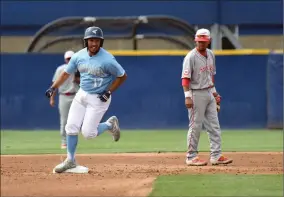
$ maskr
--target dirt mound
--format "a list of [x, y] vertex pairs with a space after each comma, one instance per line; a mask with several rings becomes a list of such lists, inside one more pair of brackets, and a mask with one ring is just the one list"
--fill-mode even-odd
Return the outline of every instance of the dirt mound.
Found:
[[[147, 196], [152, 188], [152, 184], [156, 177], [160, 175], [171, 174], [200, 174], [209, 173], [214, 174], [218, 173], [239, 174], [279, 174], [283, 173], [283, 153], [226, 153], [226, 155], [234, 159], [234, 163], [227, 166], [219, 166], [189, 167], [185, 165], [185, 154], [181, 153], [163, 153], [159, 154], [152, 153], [146, 154], [105, 154], [77, 155], [77, 162], [82, 165], [89, 167], [90, 171], [89, 174], [53, 174], [52, 169], [64, 159], [66, 155], [51, 155], [1, 156], [1, 190], [2, 196], [99, 196]], [[208, 153], [202, 153], [201, 157], [208, 158]]]

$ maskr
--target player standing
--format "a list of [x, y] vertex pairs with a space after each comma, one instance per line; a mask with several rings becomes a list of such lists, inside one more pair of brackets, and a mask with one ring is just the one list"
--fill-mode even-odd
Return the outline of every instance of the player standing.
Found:
[[73, 101], [69, 113], [66, 127], [67, 137], [67, 159], [62, 163], [55, 167], [54, 171], [60, 173], [72, 168], [76, 168], [75, 155], [78, 139], [78, 135], [80, 130], [86, 139], [94, 138], [108, 130], [112, 133], [114, 141], [118, 141], [120, 138], [120, 131], [118, 119], [114, 116], [110, 117], [106, 122], [100, 123], [103, 116], [108, 109], [111, 101], [111, 94], [124, 82], [127, 77], [125, 71], [112, 55], [103, 48], [102, 49], [104, 39], [102, 30], [98, 27], [90, 27], [85, 30], [84, 41], [86, 47], [74, 54], [64, 71], [61, 75], [46, 92], [46, 96], [50, 97], [59, 86], [73, 73], [78, 69], [80, 73], [80, 88]]
[[[66, 132], [65, 127], [67, 123], [67, 119], [70, 107], [75, 95], [79, 88], [79, 84], [78, 81], [79, 76], [71, 75], [70, 75], [66, 81], [58, 88], [59, 98], [59, 104], [58, 104], [60, 119], [60, 125], [61, 143], [61, 147], [62, 149], [66, 149]], [[66, 51], [64, 55], [65, 64], [62, 65], [57, 68], [55, 73], [54, 74], [52, 82], [54, 83], [64, 71], [71, 58], [74, 53], [73, 51]], [[54, 92], [50, 98], [50, 104], [53, 108], [55, 105], [55, 98], [56, 92]]]
[[207, 162], [198, 157], [198, 145], [203, 122], [209, 136], [210, 144], [210, 161], [212, 165], [225, 164], [233, 163], [233, 160], [222, 156], [221, 147], [221, 131], [218, 118], [217, 109], [217, 103], [220, 104], [220, 96], [216, 91], [214, 84], [214, 76], [216, 73], [215, 56], [211, 50], [207, 48], [211, 41], [209, 29], [199, 29], [196, 33], [195, 38], [196, 44], [196, 48], [189, 52], [184, 59], [183, 63], [182, 78], [182, 84], [185, 96], [185, 104], [188, 109], [189, 117], [189, 128], [187, 138], [187, 143], [188, 149], [187, 154], [186, 165], [199, 166], [207, 165]]

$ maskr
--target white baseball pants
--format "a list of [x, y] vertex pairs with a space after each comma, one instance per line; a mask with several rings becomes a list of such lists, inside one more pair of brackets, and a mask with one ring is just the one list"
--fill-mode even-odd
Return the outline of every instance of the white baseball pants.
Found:
[[100, 122], [105, 113], [108, 109], [111, 101], [111, 97], [107, 102], [103, 102], [98, 98], [98, 94], [90, 94], [86, 92], [81, 89], [79, 89], [71, 105], [68, 116], [66, 127], [65, 127], [67, 135], [78, 135], [81, 130], [83, 136], [88, 139], [97, 137], [98, 132], [97, 128]]
[[75, 96], [76, 95], [65, 96], [67, 95], [59, 95], [59, 103], [58, 103], [60, 118], [60, 132], [62, 139], [62, 144], [66, 144], [66, 132], [65, 127], [67, 123], [68, 116], [70, 107], [71, 107], [72, 102]]

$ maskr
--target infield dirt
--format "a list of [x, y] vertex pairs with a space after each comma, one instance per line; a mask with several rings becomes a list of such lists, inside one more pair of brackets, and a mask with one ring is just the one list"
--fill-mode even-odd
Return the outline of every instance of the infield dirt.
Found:
[[[150, 153], [108, 154], [77, 155], [77, 163], [88, 167], [90, 171], [88, 174], [53, 174], [52, 171], [55, 166], [65, 159], [65, 155], [1, 155], [1, 196], [146, 196], [151, 192], [153, 183], [156, 177], [160, 175], [173, 174], [215, 174], [219, 173], [234, 174], [283, 174], [283, 152], [267, 152], [253, 153], [237, 152], [235, 153], [225, 153], [226, 156], [234, 159], [233, 163], [226, 166], [212, 166], [210, 165], [202, 167], [190, 167], [185, 165], [185, 153]], [[208, 153], [200, 153], [200, 157], [204, 159], [209, 159]]]

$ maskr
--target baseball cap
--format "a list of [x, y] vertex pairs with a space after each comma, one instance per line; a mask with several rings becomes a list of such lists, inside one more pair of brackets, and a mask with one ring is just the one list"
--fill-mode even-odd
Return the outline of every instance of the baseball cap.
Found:
[[66, 59], [71, 58], [74, 53], [73, 51], [66, 51], [64, 55], [64, 59]]
[[195, 35], [195, 41], [210, 41], [210, 31], [207, 29], [202, 28], [202, 29], [197, 30], [196, 34]]

